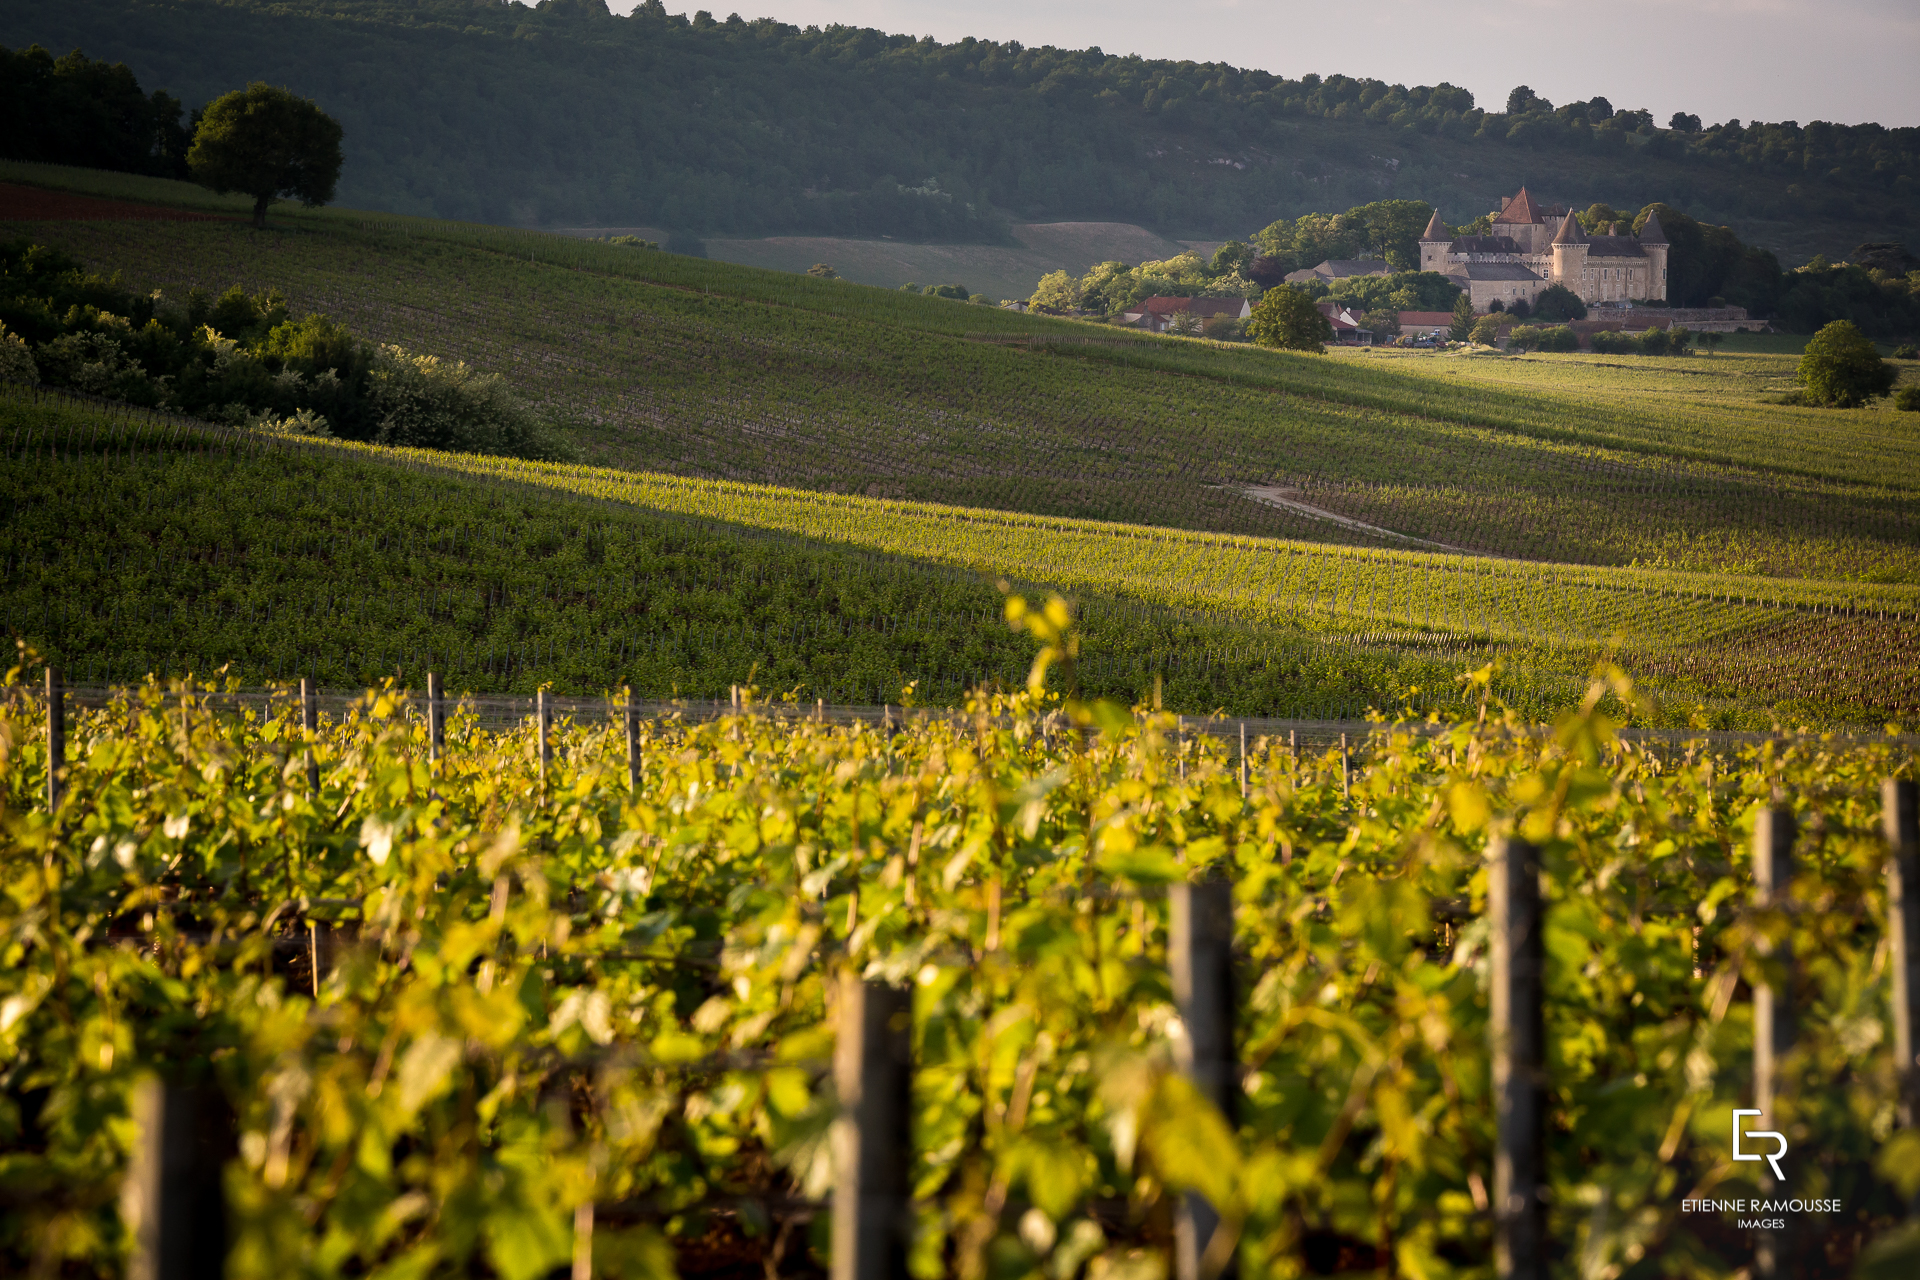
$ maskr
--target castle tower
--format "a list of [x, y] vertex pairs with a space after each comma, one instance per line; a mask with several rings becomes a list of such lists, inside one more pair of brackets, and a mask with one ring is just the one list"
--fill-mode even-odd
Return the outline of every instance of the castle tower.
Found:
[[1646, 297], [1652, 300], [1666, 300], [1668, 296], [1668, 258], [1670, 245], [1658, 218], [1657, 212], [1651, 212], [1641, 230], [1638, 239], [1641, 248], [1649, 260], [1650, 278]]
[[1493, 219], [1492, 234], [1505, 236], [1513, 240], [1524, 254], [1539, 254], [1545, 251], [1547, 238], [1545, 220], [1527, 189], [1523, 186], [1518, 193]]
[[1588, 296], [1589, 291], [1586, 279], [1589, 243], [1574, 214], [1570, 211], [1563, 219], [1551, 245], [1552, 261], [1549, 277], [1551, 283], [1564, 286], [1583, 298]]
[[1445, 273], [1447, 252], [1453, 238], [1440, 219], [1436, 208], [1425, 230], [1420, 238], [1420, 271]]

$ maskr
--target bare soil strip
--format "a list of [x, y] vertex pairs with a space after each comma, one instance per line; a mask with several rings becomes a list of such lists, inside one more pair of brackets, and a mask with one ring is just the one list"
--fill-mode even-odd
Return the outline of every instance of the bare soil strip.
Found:
[[153, 220], [182, 221], [227, 220], [220, 215], [101, 198], [10, 183], [0, 183], [0, 221], [52, 221]]
[[1360, 532], [1397, 539], [1421, 546], [1465, 554], [1474, 554], [1466, 549], [1449, 544], [1423, 539], [1359, 521], [1299, 500], [1300, 489], [1268, 486], [1264, 487], [1245, 487], [1242, 492], [1257, 502], [1284, 509]]

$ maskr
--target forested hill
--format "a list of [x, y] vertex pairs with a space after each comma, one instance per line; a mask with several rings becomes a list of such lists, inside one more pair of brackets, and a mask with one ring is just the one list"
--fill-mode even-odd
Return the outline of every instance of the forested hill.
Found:
[[537, 8], [483, 0], [0, 0], [0, 42], [127, 62], [141, 82], [195, 105], [254, 78], [285, 84], [317, 101], [346, 125], [348, 161], [338, 196], [346, 204], [490, 222], [656, 226], [696, 233], [826, 233], [985, 241], [1003, 235], [1004, 220], [1111, 219], [1138, 222], [1175, 235], [1242, 235], [1277, 218], [1392, 196], [1432, 201], [1454, 222], [1480, 215], [1523, 182], [1548, 198], [1631, 207], [1661, 199], [1797, 258], [1877, 239], [1909, 239], [1920, 207], [1920, 128], [1667, 121], [1601, 99], [1557, 106], [1521, 92], [1487, 110], [1461, 88], [1396, 86], [1338, 75], [1290, 80], [1216, 63], [1173, 62], [971, 40], [946, 45], [863, 29], [669, 15], [656, 0], [621, 18], [596, 0], [548, 0]]

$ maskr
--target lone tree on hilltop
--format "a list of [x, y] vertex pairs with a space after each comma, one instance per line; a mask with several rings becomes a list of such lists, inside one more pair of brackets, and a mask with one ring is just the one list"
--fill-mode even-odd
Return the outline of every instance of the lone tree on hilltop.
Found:
[[253, 225], [264, 230], [267, 208], [277, 198], [292, 198], [311, 208], [332, 200], [342, 163], [342, 127], [311, 102], [286, 89], [257, 82], [222, 96], [207, 106], [186, 159], [195, 180], [219, 193], [240, 192], [254, 198]]
[[1820, 329], [1808, 343], [1799, 366], [1799, 377], [1809, 401], [1840, 408], [1860, 407], [1890, 392], [1898, 376], [1896, 369], [1880, 357], [1876, 347], [1851, 321], [1837, 320]]
[[1275, 348], [1324, 353], [1324, 343], [1332, 337], [1332, 326], [1308, 294], [1290, 286], [1282, 286], [1268, 290], [1253, 309], [1245, 325], [1247, 334], [1259, 345]]

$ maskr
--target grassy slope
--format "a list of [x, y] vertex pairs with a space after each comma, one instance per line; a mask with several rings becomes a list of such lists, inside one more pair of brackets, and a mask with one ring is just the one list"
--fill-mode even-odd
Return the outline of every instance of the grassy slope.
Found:
[[[1022, 547], [989, 557], [911, 557], [847, 539], [845, 522], [782, 526], [768, 511], [796, 505], [764, 494], [754, 510], [712, 483], [683, 482], [678, 502], [604, 501], [566, 472], [503, 482], [487, 459], [411, 458], [375, 447], [236, 445], [232, 435], [0, 388], [0, 504], [11, 536], [0, 559], [0, 626], [88, 682], [216, 669], [251, 683], [309, 673], [336, 687], [395, 677], [413, 685], [431, 668], [460, 690], [597, 692], [627, 682], [651, 697], [722, 697], [733, 682], [842, 702], [898, 701], [910, 681], [922, 702], [951, 703], [980, 681], [1021, 682], [1034, 648], [1003, 623], [999, 572], [1021, 581]], [[1414, 646], [1361, 635], [1359, 619], [1255, 617], [1218, 592], [1080, 591], [1085, 687], [1124, 700], [1151, 695], [1157, 676], [1170, 707], [1312, 718], [1353, 717], [1370, 705], [1444, 705], [1456, 697], [1451, 673], [1471, 650], [1475, 662], [1508, 652], [1513, 670], [1497, 686], [1513, 702], [1545, 715], [1577, 695], [1565, 661], [1513, 640], [1482, 644], [1432, 634]]]
[[1171, 707], [1322, 719], [1376, 707], [1459, 707], [1458, 671], [1498, 660], [1500, 696], [1540, 717], [1576, 702], [1593, 657], [1612, 650], [1661, 698], [1665, 724], [1876, 723], [1920, 709], [1920, 673], [1900, 658], [1920, 643], [1920, 593], [1900, 589], [1854, 592], [1662, 573], [1631, 574], [1156, 531], [600, 471], [338, 445], [233, 444], [230, 433], [153, 426], [135, 417], [13, 391], [0, 395], [0, 502], [12, 536], [0, 565], [0, 624], [86, 681], [232, 665], [249, 682], [307, 672], [335, 685], [442, 671], [458, 689], [527, 691], [546, 681], [574, 693], [630, 683], [650, 696], [719, 696], [736, 681], [846, 701], [892, 701], [914, 680], [924, 701], [950, 701], [980, 679], [1019, 682], [1032, 650], [999, 621], [998, 576], [1026, 591], [1072, 588], [1085, 624], [1084, 685], [1108, 697], [1146, 697], [1159, 679]]
[[1040, 277], [1060, 268], [1078, 275], [1101, 261], [1121, 260], [1133, 263], [1176, 256], [1186, 247], [1132, 224], [1084, 222], [1016, 225], [1011, 230], [1015, 245], [915, 244], [892, 240], [821, 237], [774, 237], [759, 239], [712, 239], [705, 242], [709, 257], [729, 262], [798, 273], [821, 261], [831, 265], [843, 279], [892, 290], [908, 283], [929, 284], [957, 283], [995, 299], [1030, 297]]
[[723, 264], [535, 236], [402, 220], [367, 229], [335, 214], [290, 217], [268, 236], [231, 223], [63, 224], [22, 229], [63, 244], [98, 266], [169, 288], [237, 282], [285, 288], [297, 309], [324, 309], [376, 337], [512, 373], [531, 393], [578, 413], [589, 456], [609, 465], [1080, 517], [1292, 537], [1346, 539], [1341, 527], [1251, 503], [1238, 490], [1251, 485], [1309, 486], [1311, 503], [1413, 536], [1493, 554], [1597, 564], [1657, 563], [1695, 570], [1920, 582], [1919, 435], [1887, 409], [1831, 412], [1758, 404], [1760, 392], [1790, 377], [1791, 357], [1733, 354], [1668, 361], [1594, 357], [1294, 356], [1170, 339], [1029, 353], [967, 341], [969, 332], [1114, 334], [1110, 331]]
[[[1756, 404], [1757, 392], [1788, 375], [1788, 357], [1750, 352], [1672, 361], [1359, 355], [1308, 358], [1167, 339], [1025, 350], [968, 340], [968, 333], [1121, 337], [1111, 331], [708, 262], [450, 224], [292, 211], [265, 237], [233, 224], [94, 223], [20, 228], [167, 288], [240, 282], [287, 289], [297, 309], [327, 309], [377, 337], [507, 370], [535, 394], [575, 411], [594, 460], [621, 466], [1036, 513], [1319, 541], [1356, 540], [1338, 525], [1250, 503], [1231, 485], [1297, 484], [1305, 501], [1438, 541], [1510, 557], [1796, 577], [1801, 583], [1719, 580], [1703, 589], [1772, 603], [1836, 599], [1909, 612], [1905, 591], [1882, 598], [1863, 581], [1916, 582], [1913, 490], [1920, 481], [1920, 452], [1887, 411], [1828, 414]], [[1046, 581], [1237, 611], [1247, 625], [1291, 625], [1304, 592], [1313, 632], [1384, 625], [1403, 605], [1438, 634], [1394, 644], [1406, 653], [1461, 633], [1588, 647], [1622, 628], [1606, 608], [1567, 603], [1569, 585], [1594, 576], [1560, 568], [1541, 604], [1505, 603], [1503, 621], [1460, 596], [1453, 618], [1409, 587], [1398, 605], [1312, 570], [1297, 574], [1285, 619], [1248, 605], [1285, 595], [1282, 581], [1258, 584], [1259, 558], [1224, 569], [1217, 547], [1174, 557], [1148, 575], [1081, 573], [1081, 558], [998, 532], [960, 556], [935, 533], [871, 545]], [[1776, 700], [1728, 658], [1765, 640], [1787, 670], [1811, 653], [1904, 686], [1903, 633], [1807, 636], [1805, 609], [1709, 620], [1694, 601], [1657, 626], [1629, 618], [1642, 664], [1730, 701]], [[703, 514], [834, 535], [837, 526], [790, 522], [805, 503], [738, 499]], [[209, 205], [202, 192], [101, 175], [90, 186]], [[1698, 580], [1665, 575], [1650, 595], [1701, 590]], [[619, 498], [673, 506], [660, 485]], [[1897, 710], [1905, 696], [1893, 691], [1866, 701]], [[893, 516], [875, 524], [891, 535], [911, 524]], [[1893, 669], [1874, 668], [1890, 645]]]

